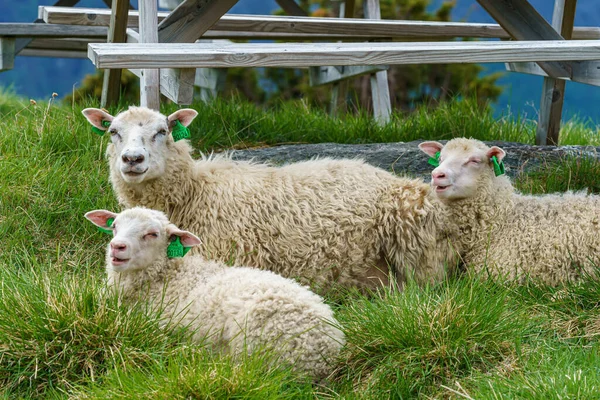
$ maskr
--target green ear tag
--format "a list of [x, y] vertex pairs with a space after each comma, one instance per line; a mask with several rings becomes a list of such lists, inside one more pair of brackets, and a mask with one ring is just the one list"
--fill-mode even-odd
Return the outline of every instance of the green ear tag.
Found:
[[503, 162], [498, 163], [497, 157], [496, 156], [492, 156], [491, 159], [492, 162], [495, 175], [495, 176], [499, 176], [504, 174], [505, 172], [505, 168]]
[[190, 137], [190, 133], [188, 128], [182, 125], [180, 121], [176, 119], [176, 123], [173, 128], [172, 133], [173, 138], [176, 142], [182, 139], [189, 139]]
[[[92, 130], [93, 132], [100, 136], [102, 136], [104, 135], [106, 131], [104, 130], [102, 130], [94, 126], [93, 125]], [[103, 127], [108, 128], [111, 124], [111, 122], [106, 120], [103, 120], [101, 123]]]
[[179, 258], [183, 257], [190, 251], [191, 247], [185, 247], [183, 246], [179, 237], [177, 237], [172, 241], [171, 241], [167, 249], [167, 257], [170, 258]]
[[440, 151], [436, 152], [435, 157], [431, 157], [428, 159], [428, 163], [433, 166], [436, 167], [440, 166], [439, 165]]
[[[107, 229], [99, 227], [98, 228], [102, 233], [112, 234], [112, 230]], [[106, 224], [107, 227], [111, 227], [114, 221], [114, 218], [108, 218]]]

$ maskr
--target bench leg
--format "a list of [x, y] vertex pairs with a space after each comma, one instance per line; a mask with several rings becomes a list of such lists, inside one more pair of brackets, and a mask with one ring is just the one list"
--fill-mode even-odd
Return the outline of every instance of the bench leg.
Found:
[[14, 68], [15, 48], [15, 39], [7, 37], [0, 37], [0, 71], [9, 70]]

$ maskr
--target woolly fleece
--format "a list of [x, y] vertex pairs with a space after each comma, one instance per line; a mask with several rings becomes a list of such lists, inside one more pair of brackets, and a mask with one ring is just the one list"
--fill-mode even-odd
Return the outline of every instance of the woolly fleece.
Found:
[[128, 244], [135, 249], [131, 258], [139, 257], [139, 252], [159, 255], [148, 265], [116, 272], [111, 262], [111, 245], [107, 249], [107, 266], [108, 284], [119, 292], [125, 302], [148, 300], [156, 307], [161, 307], [165, 319], [172, 319], [183, 326], [195, 328], [194, 338], [200, 341], [207, 339], [218, 348], [238, 354], [245, 350], [250, 352], [256, 349], [274, 348], [283, 361], [292, 364], [295, 370], [321, 379], [331, 372], [332, 365], [345, 341], [343, 333], [338, 329], [332, 311], [319, 296], [292, 280], [284, 278], [274, 273], [246, 267], [228, 267], [221, 263], [205, 260], [201, 257], [188, 255], [182, 258], [167, 259], [166, 251], [170, 234], [168, 218], [161, 212], [140, 208], [133, 208], [118, 214], [113, 222], [120, 232], [127, 227], [143, 226], [150, 220], [159, 222], [159, 236], [151, 245], [153, 249], [144, 248], [139, 238], [144, 235], [130, 235]]
[[[419, 180], [399, 177], [358, 160], [319, 159], [277, 167], [268, 165], [234, 161], [225, 156], [203, 157], [195, 162], [190, 155], [192, 149], [187, 140], [175, 142], [170, 134], [158, 152], [150, 154], [150, 158], [162, 160], [164, 172], [155, 178], [133, 183], [125, 181], [118, 166], [122, 155], [116, 151], [117, 144], [109, 144], [107, 149], [111, 182], [121, 205], [125, 207], [142, 206], [164, 211], [175, 224], [199, 235], [205, 241], [201, 252], [206, 258], [267, 269], [288, 277], [299, 278], [301, 282], [325, 291], [334, 283], [349, 287], [372, 288], [388, 284], [394, 275], [400, 288], [410, 274], [419, 283], [439, 281], [446, 275], [446, 265], [452, 265], [456, 255], [450, 240], [455, 233], [452, 225], [446, 223], [447, 213], [426, 184]], [[152, 126], [168, 118], [159, 113], [142, 107], [132, 107], [114, 118], [113, 123], [124, 136], [127, 127]], [[149, 138], [153, 132], [144, 132]]]
[[[527, 276], [554, 286], [569, 281], [577, 281], [596, 273], [594, 265], [600, 265], [600, 197], [572, 192], [536, 196], [517, 193], [506, 175], [495, 177], [491, 163], [487, 162], [478, 175], [475, 194], [467, 198], [446, 202], [452, 212], [452, 220], [458, 224], [460, 232], [459, 238], [464, 262], [478, 272], [484, 272], [492, 277], [520, 281]], [[491, 149], [483, 143], [474, 139], [457, 138], [448, 142], [441, 152], [442, 160], [453, 152], [468, 154], [486, 152]]]

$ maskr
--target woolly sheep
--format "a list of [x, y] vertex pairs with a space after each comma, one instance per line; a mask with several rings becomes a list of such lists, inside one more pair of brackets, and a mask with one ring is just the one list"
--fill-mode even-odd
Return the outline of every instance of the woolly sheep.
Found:
[[600, 254], [600, 197], [581, 193], [548, 194], [535, 196], [521, 194], [515, 191], [508, 177], [498, 170], [498, 177], [494, 170], [494, 160], [499, 170], [506, 152], [498, 146], [489, 147], [478, 140], [459, 138], [448, 141], [445, 146], [437, 142], [422, 142], [418, 148], [433, 158], [439, 151], [438, 166], [432, 172], [432, 184], [438, 197], [450, 208], [452, 221], [457, 223], [464, 262], [478, 271], [485, 271], [493, 277], [521, 281], [527, 276], [551, 285], [578, 280], [594, 274]]
[[82, 111], [93, 127], [110, 132], [111, 142], [107, 148], [111, 182], [121, 205], [125, 207], [142, 206], [163, 211], [176, 224], [201, 236], [205, 243], [202, 249], [207, 258], [267, 269], [288, 277], [299, 278], [301, 282], [326, 291], [334, 282], [347, 287], [372, 288], [389, 284], [394, 277], [401, 286], [409, 274], [419, 283], [436, 281], [444, 277], [446, 264], [454, 255], [449, 238], [453, 235], [445, 221], [445, 213], [428, 185], [419, 180], [399, 177], [358, 160], [319, 159], [277, 167], [249, 162], [236, 162], [225, 156], [203, 157], [195, 162], [190, 155], [191, 147], [187, 140], [174, 141], [172, 132], [190, 124], [198, 113], [192, 109], [183, 109], [166, 116], [143, 107], [132, 107], [114, 117], [99, 109], [86, 109]]
[[85, 217], [100, 227], [113, 230], [114, 236], [107, 248], [106, 268], [109, 286], [116, 290], [126, 302], [147, 299], [155, 306], [163, 306], [164, 318], [174, 320], [183, 325], [195, 328], [194, 339], [201, 340], [207, 337], [216, 345], [234, 353], [272, 346], [285, 361], [293, 365], [299, 371], [321, 379], [330, 372], [332, 364], [344, 342], [344, 334], [337, 328], [332, 311], [319, 296], [294, 281], [267, 271], [244, 267], [228, 267], [221, 263], [205, 260], [199, 256], [167, 258], [169, 242], [175, 240], [177, 245], [188, 247], [200, 244], [198, 237], [173, 225], [162, 212], [141, 208], [133, 208], [118, 214], [104, 210], [89, 211]]

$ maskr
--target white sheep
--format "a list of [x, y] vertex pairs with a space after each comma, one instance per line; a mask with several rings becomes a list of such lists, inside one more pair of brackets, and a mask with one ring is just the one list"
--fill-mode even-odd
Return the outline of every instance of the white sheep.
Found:
[[107, 148], [111, 182], [121, 205], [125, 207], [142, 206], [163, 211], [176, 224], [201, 236], [206, 244], [201, 248], [207, 258], [267, 269], [325, 290], [335, 282], [343, 286], [371, 288], [389, 284], [394, 277], [401, 287], [409, 274], [421, 283], [440, 280], [445, 274], [445, 266], [452, 263], [454, 252], [449, 239], [453, 234], [445, 222], [445, 213], [428, 185], [419, 180], [399, 177], [358, 160], [319, 159], [277, 167], [249, 162], [233, 161], [227, 156], [210, 156], [195, 160], [190, 156], [191, 148], [187, 140], [177, 140], [198, 113], [190, 109], [183, 109], [166, 116], [143, 107], [131, 107], [115, 117], [99, 109], [86, 109], [82, 112], [95, 128], [108, 131], [112, 141]]
[[600, 256], [600, 197], [581, 193], [572, 193], [540, 195], [524, 195], [516, 192], [507, 176], [503, 174], [502, 161], [506, 152], [497, 146], [489, 147], [478, 140], [459, 138], [449, 141], [445, 146], [437, 142], [423, 142], [418, 146], [421, 150], [438, 161], [439, 165], [432, 172], [432, 184], [438, 197], [450, 208], [452, 221], [458, 225], [460, 242], [464, 262], [478, 271], [489, 273], [492, 277], [520, 281], [528, 276], [554, 286], [569, 281], [576, 281], [595, 274]]
[[173, 225], [162, 212], [138, 207], [117, 214], [104, 210], [89, 211], [85, 217], [101, 228], [112, 230], [114, 235], [107, 249], [106, 268], [109, 286], [116, 290], [125, 302], [147, 300], [156, 307], [161, 306], [164, 318], [173, 320], [182, 325], [195, 328], [194, 338], [201, 341], [207, 338], [216, 346], [237, 354], [241, 352], [273, 347], [283, 360], [293, 365], [295, 370], [320, 378], [331, 372], [333, 363], [345, 341], [342, 331], [338, 328], [331, 309], [319, 296], [294, 281], [268, 271], [244, 267], [228, 267], [224, 264], [189, 255], [183, 259], [183, 249], [200, 244], [198, 237]]

